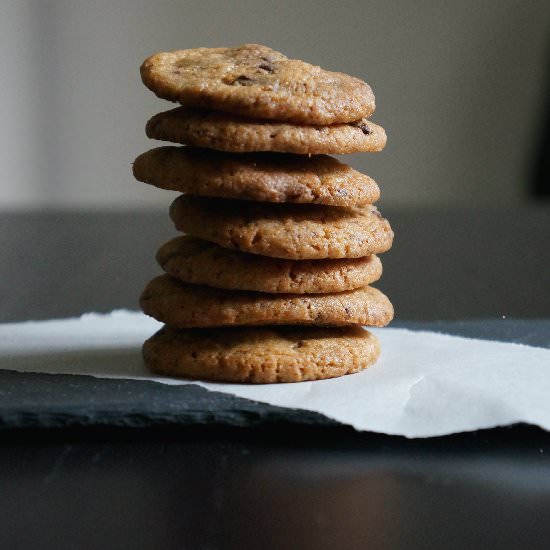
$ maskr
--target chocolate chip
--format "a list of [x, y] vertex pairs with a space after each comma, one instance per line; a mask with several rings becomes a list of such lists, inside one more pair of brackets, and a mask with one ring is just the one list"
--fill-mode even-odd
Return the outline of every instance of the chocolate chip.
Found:
[[365, 124], [361, 124], [358, 126], [365, 135], [370, 135], [372, 132], [369, 127]]
[[366, 123], [360, 121], [358, 122], [352, 123], [352, 126], [354, 126], [358, 128], [366, 135], [370, 135], [372, 132], [372, 131], [368, 126]]
[[241, 85], [246, 86], [252, 84], [253, 79], [249, 77], [246, 75], [240, 75], [231, 83], [234, 85]]

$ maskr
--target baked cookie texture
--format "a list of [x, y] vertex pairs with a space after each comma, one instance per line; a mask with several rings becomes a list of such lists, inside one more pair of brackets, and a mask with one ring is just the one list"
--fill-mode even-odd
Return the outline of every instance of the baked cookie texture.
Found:
[[385, 252], [392, 246], [393, 232], [388, 222], [373, 205], [360, 208], [341, 208], [325, 206], [257, 203], [222, 199], [211, 199], [183, 194], [173, 202], [170, 208], [170, 216], [178, 230], [215, 243], [221, 246], [260, 255], [294, 260], [336, 258], [355, 258]]
[[378, 186], [371, 178], [330, 156], [318, 155], [311, 157], [287, 154], [264, 153], [236, 154], [190, 147], [163, 146], [147, 151], [136, 158], [133, 165], [133, 173], [136, 179], [163, 189], [204, 196], [277, 203], [309, 203], [339, 206], [361, 206], [376, 202], [380, 195]]
[[276, 325], [283, 324], [333, 326], [359, 325], [376, 326], [385, 326], [393, 319], [393, 308], [389, 300], [381, 291], [369, 286], [349, 291], [329, 294], [273, 294], [219, 289], [183, 283], [166, 274], [157, 277], [150, 281], [141, 295], [140, 304], [145, 313], [170, 326], [178, 328], [208, 327], [238, 325]]
[[152, 372], [165, 375], [217, 381], [255, 383], [295, 382], [330, 378], [358, 372], [373, 364], [378, 358], [380, 351], [379, 343], [375, 336], [360, 327], [350, 327], [336, 328], [283, 326], [279, 327], [242, 327], [178, 330], [165, 326], [143, 344], [144, 361]]
[[157, 262], [165, 272], [184, 282], [218, 288], [273, 293], [310, 294], [341, 292], [365, 286], [378, 280], [382, 274], [382, 265], [380, 259], [374, 255], [361, 258], [293, 261], [262, 256], [231, 250], [206, 241], [188, 236], [182, 236], [173, 239], [161, 246], [156, 255]]
[[298, 60], [289, 59], [281, 53], [264, 46], [255, 44], [247, 44], [231, 48], [200, 48], [157, 53], [144, 61], [140, 70], [143, 83], [159, 97], [189, 106], [200, 107], [249, 117], [289, 121], [298, 124], [329, 124], [354, 121], [371, 115], [375, 108], [375, 99], [370, 86], [359, 79], [342, 73], [326, 71], [317, 66]]
[[384, 129], [365, 118], [349, 123], [343, 123], [321, 126], [317, 125], [297, 125], [284, 122], [255, 119], [247, 119], [231, 114], [185, 107], [179, 107], [155, 115], [146, 123], [146, 134], [149, 138], [223, 151], [239, 153], [272, 151], [283, 153], [306, 154], [340, 154], [381, 151], [385, 147], [387, 139]]
[[381, 194], [375, 181], [327, 154], [381, 151], [387, 143], [384, 129], [370, 120], [376, 104], [371, 88], [362, 80], [295, 60], [265, 46], [249, 44], [233, 48], [201, 48], [158, 53], [145, 60], [141, 67], [142, 81], [158, 96], [181, 105], [153, 116], [146, 124], [147, 137], [179, 144], [155, 148], [137, 157], [132, 168], [135, 179], [159, 188], [183, 193], [170, 206], [170, 216], [177, 230], [186, 233], [162, 245], [155, 256], [164, 273], [148, 283], [139, 300], [143, 311], [166, 325], [143, 344], [143, 358], [150, 371], [164, 375], [229, 382], [265, 383], [315, 380], [359, 372], [376, 361], [380, 352], [378, 340], [361, 326], [384, 326], [393, 319], [393, 306], [384, 294], [370, 285], [382, 275], [382, 264], [377, 255], [391, 248], [394, 235], [389, 223], [373, 205]]

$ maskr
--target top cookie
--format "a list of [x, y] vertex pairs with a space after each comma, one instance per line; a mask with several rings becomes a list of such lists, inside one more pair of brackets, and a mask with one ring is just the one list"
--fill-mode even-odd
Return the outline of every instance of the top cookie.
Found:
[[375, 99], [371, 88], [363, 81], [342, 73], [327, 71], [299, 60], [290, 59], [278, 52], [261, 45], [247, 44], [232, 48], [201, 48], [157, 53], [144, 61], [140, 70], [143, 83], [159, 97], [185, 105], [222, 111], [254, 118], [260, 118], [310, 124], [327, 124], [351, 122], [371, 115], [375, 108]]

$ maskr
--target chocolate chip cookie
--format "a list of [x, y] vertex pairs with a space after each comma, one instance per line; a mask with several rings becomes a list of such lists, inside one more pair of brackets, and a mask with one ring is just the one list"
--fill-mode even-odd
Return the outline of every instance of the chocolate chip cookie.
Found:
[[183, 194], [173, 202], [170, 208], [170, 215], [177, 229], [186, 233], [218, 244], [224, 247], [266, 256], [294, 260], [337, 258], [356, 258], [384, 252], [392, 246], [393, 232], [387, 220], [383, 218], [374, 206], [355, 208], [344, 208], [316, 205], [276, 204], [235, 201], [227, 199], [211, 199]]
[[178, 330], [168, 327], [163, 328], [145, 342], [143, 346], [143, 358], [148, 368], [155, 373], [171, 376], [218, 381], [253, 383], [297, 382], [330, 378], [358, 372], [373, 364], [378, 358], [380, 350], [377, 338], [367, 331], [358, 327], [345, 327], [337, 328], [280, 326], [276, 327], [240, 327]]
[[340, 206], [360, 206], [373, 203], [379, 198], [379, 188], [371, 178], [329, 156], [319, 155], [308, 157], [296, 155], [269, 153], [235, 154], [189, 147], [164, 146], [153, 149], [140, 155], [133, 164], [133, 174], [137, 180], [162, 188], [196, 195], [269, 202], [310, 203]]
[[166, 274], [152, 279], [141, 294], [140, 305], [145, 313], [170, 326], [178, 328], [188, 328], [239, 325], [277, 325], [281, 324], [331, 326], [363, 325], [372, 326], [384, 326], [390, 322], [393, 317], [393, 308], [387, 297], [381, 291], [369, 286], [345, 292], [325, 294], [272, 294], [221, 289], [184, 283]]
[[188, 106], [200, 107], [254, 118], [282, 120], [300, 124], [315, 124], [322, 125], [354, 121], [371, 115], [375, 108], [375, 99], [370, 87], [360, 79], [340, 73], [327, 71], [299, 60], [290, 59], [278, 52], [262, 45], [248, 44], [231, 48], [201, 48], [158, 53], [145, 60], [140, 68], [143, 83], [159, 97]]
[[387, 139], [383, 128], [366, 119], [361, 119], [356, 122], [323, 126], [299, 125], [283, 122], [247, 119], [231, 114], [184, 107], [180, 107], [153, 116], [146, 124], [146, 133], [149, 138], [223, 151], [239, 153], [268, 151], [284, 153], [305, 154], [339, 154], [382, 151]]
[[262, 256], [231, 250], [206, 241], [188, 236], [182, 236], [173, 239], [163, 245], [157, 252], [156, 259], [165, 272], [184, 282], [226, 289], [242, 290], [275, 293], [308, 294], [341, 292], [365, 286], [379, 279], [382, 273], [382, 265], [378, 257], [374, 255], [361, 258], [346, 259], [308, 260], [295, 261]]

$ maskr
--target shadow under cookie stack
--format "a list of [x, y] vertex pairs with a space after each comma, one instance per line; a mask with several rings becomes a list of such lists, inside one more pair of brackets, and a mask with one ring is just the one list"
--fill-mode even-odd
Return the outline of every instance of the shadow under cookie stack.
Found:
[[393, 318], [393, 307], [385, 295], [370, 285], [383, 274], [378, 254], [389, 250], [394, 236], [389, 224], [372, 204], [380, 197], [377, 183], [327, 154], [381, 151], [387, 142], [384, 130], [369, 120], [375, 105], [371, 88], [361, 80], [295, 60], [263, 46], [247, 45], [235, 48], [203, 48], [155, 54], [141, 65], [143, 83], [161, 98], [181, 103], [180, 107], [153, 116], [146, 125], [147, 137], [184, 145], [157, 147], [137, 157], [132, 169], [137, 180], [165, 189], [183, 192], [169, 208], [176, 229], [184, 233], [160, 247], [156, 257], [165, 273], [149, 282], [139, 299], [143, 311], [166, 325], [143, 344], [143, 357], [148, 368], [155, 373], [199, 379], [251, 383], [294, 382], [335, 377], [360, 371], [377, 361], [380, 349], [377, 339], [362, 326], [384, 326]]

